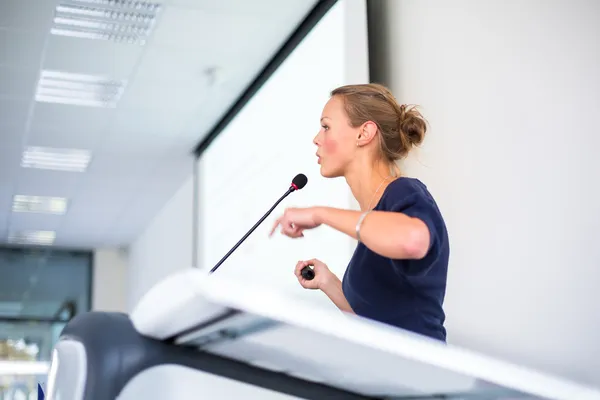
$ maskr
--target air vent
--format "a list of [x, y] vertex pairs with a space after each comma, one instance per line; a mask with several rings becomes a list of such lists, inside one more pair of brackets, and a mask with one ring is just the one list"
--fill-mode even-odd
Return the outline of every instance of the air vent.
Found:
[[60, 197], [30, 196], [24, 195], [15, 195], [13, 201], [12, 212], [22, 212], [41, 213], [62, 215], [66, 213], [67, 205], [67, 199]]
[[43, 70], [40, 77], [36, 92], [36, 101], [81, 106], [115, 108], [125, 89], [126, 81], [113, 79], [109, 77], [70, 73], [58, 71]]
[[29, 147], [24, 151], [20, 165], [25, 168], [33, 168], [72, 172], [85, 172], [88, 166], [91, 158], [91, 153], [87, 150], [35, 147]]
[[159, 3], [145, 1], [123, 0], [72, 0], [63, 1], [56, 7], [54, 21], [51, 34], [79, 38], [103, 40], [140, 45], [144, 45], [151, 34], [161, 7]]
[[53, 231], [23, 231], [19, 232], [11, 232], [8, 239], [10, 243], [19, 244], [46, 245], [52, 245], [56, 237], [56, 233]]

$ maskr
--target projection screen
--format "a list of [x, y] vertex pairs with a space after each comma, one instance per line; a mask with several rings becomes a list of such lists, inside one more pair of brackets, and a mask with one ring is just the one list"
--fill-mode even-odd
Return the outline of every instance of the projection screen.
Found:
[[320, 175], [313, 140], [320, 127], [321, 111], [332, 89], [343, 84], [368, 82], [367, 22], [365, 1], [344, 0], [337, 2], [317, 24], [237, 115], [197, 159], [197, 267], [208, 270], [237, 242], [288, 188], [293, 177], [300, 172], [308, 176], [308, 184], [304, 189], [290, 195], [216, 272], [255, 285], [261, 285], [270, 290], [284, 291], [295, 296], [305, 296], [317, 302], [328, 303], [321, 294], [307, 292], [300, 287], [293, 273], [296, 262], [302, 259], [319, 258], [341, 277], [355, 247], [353, 240], [324, 226], [307, 233], [305, 238], [292, 240], [279, 235], [269, 238], [268, 234], [274, 221], [287, 207], [321, 205], [356, 209], [356, 205], [343, 179], [325, 179]]

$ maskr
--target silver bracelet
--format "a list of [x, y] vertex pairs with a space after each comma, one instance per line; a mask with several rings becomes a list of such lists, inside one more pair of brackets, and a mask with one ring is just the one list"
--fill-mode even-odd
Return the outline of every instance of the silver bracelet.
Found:
[[356, 225], [356, 233], [357, 239], [360, 243], [361, 239], [360, 236], [360, 232], [361, 226], [365, 218], [371, 211], [370, 209], [369, 211], [363, 212], [360, 216]]

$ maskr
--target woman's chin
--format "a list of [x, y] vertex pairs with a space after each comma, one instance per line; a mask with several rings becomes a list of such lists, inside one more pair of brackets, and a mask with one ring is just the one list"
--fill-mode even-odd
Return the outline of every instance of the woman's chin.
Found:
[[323, 177], [328, 178], [334, 178], [339, 176], [339, 174], [336, 174], [334, 170], [328, 169], [322, 165], [321, 165], [320, 169], [320, 173]]

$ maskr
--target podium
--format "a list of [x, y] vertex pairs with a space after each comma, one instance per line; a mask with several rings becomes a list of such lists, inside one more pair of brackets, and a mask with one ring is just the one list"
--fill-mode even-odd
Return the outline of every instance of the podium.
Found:
[[[510, 399], [600, 400], [600, 390], [499, 360], [353, 315], [327, 309], [321, 309], [278, 293], [267, 292], [193, 268], [176, 274], [159, 283], [143, 297], [131, 315], [93, 312], [77, 316], [66, 326], [54, 350], [47, 385], [47, 400], [205, 399], [234, 398], [281, 399]], [[220, 396], [217, 389], [230, 386], [233, 381], [247, 390], [245, 395]]]

